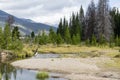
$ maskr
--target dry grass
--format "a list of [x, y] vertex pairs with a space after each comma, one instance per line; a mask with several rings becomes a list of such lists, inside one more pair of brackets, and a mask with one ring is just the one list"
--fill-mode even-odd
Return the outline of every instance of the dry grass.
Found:
[[101, 47], [103, 48], [97, 47], [89, 47], [85, 46], [73, 45], [62, 45], [58, 46], [50, 45], [44, 45], [40, 47], [38, 51], [44, 53], [78, 53], [91, 52], [96, 53], [94, 52], [103, 53], [115, 52], [113, 53], [118, 52], [118, 50], [107, 47]]
[[119, 69], [120, 71], [120, 59], [118, 58], [112, 58], [112, 59], [108, 61], [104, 61], [106, 62], [102, 65], [106, 68], [109, 69], [114, 69], [112, 70], [117, 69]]
[[14, 51], [14, 52], [19, 60], [19, 57], [21, 59], [33, 56], [34, 54], [34, 50], [35, 50], [37, 46], [35, 45], [24, 44], [24, 47], [22, 51]]
[[[63, 54], [77, 54], [76, 58], [77, 57], [81, 57], [83, 58], [90, 57], [96, 57], [105, 56], [113, 58], [119, 57], [120, 55], [119, 48], [115, 47], [116, 48], [111, 48], [107, 46], [105, 47], [89, 47], [85, 46], [73, 45], [65, 45], [65, 44], [57, 46], [57, 45], [48, 44], [46, 45], [40, 45], [38, 51], [38, 52], [43, 53], [54, 53], [59, 54], [63, 55], [63, 58], [64, 57], [69, 57], [68, 55], [64, 55]], [[26, 54], [31, 56], [33, 55], [35, 50], [37, 49], [38, 45], [34, 45], [24, 44], [23, 53], [24, 53], [23, 55]], [[74, 57], [76, 56], [71, 55]], [[22, 54], [20, 54], [21, 57]]]

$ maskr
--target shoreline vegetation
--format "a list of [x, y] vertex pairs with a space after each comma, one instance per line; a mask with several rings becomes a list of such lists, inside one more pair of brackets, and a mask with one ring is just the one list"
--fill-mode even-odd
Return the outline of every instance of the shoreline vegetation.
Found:
[[[88, 9], [86, 13], [84, 15], [84, 10], [81, 4], [80, 10], [76, 13], [73, 12], [73, 13], [70, 18], [70, 20], [66, 20], [66, 18], [60, 20], [58, 27], [56, 31], [54, 29], [50, 28], [49, 29], [49, 33], [48, 33], [44, 30], [40, 32], [39, 31], [37, 35], [33, 30], [30, 34], [22, 35], [21, 36], [20, 31], [19, 26], [12, 25], [16, 22], [15, 21], [14, 16], [8, 16], [8, 17], [4, 26], [3, 25], [4, 29], [0, 28], [0, 46], [1, 52], [5, 50], [8, 50], [12, 52], [14, 60], [15, 58], [20, 59], [24, 59], [33, 56], [36, 51], [36, 50], [40, 53], [75, 53], [79, 54], [84, 57], [91, 56], [89, 57], [94, 57], [103, 55], [105, 53], [109, 53], [108, 55], [112, 56], [113, 57], [120, 57], [119, 53], [120, 51], [120, 27], [119, 29], [120, 22], [119, 24], [120, 18], [120, 13], [117, 8], [109, 9], [109, 1], [105, 0], [99, 0], [97, 5], [95, 4], [93, 0], [92, 0], [88, 7]], [[89, 54], [81, 54], [83, 53], [91, 53]], [[107, 4], [104, 6], [102, 5]]]
[[40, 54], [45, 54], [49, 53], [56, 54], [65, 54], [62, 56], [67, 57], [66, 54], [77, 54], [79, 55], [78, 58], [80, 57], [84, 58], [89, 57], [97, 57], [104, 56], [112, 58], [120, 58], [120, 47], [114, 47], [112, 48], [108, 46], [91, 46], [81, 45], [83, 46], [79, 45], [75, 45], [65, 44], [57, 45], [51, 44], [43, 45], [39, 45], [39, 48], [38, 45], [33, 44], [29, 45], [31, 44], [24, 44], [23, 50], [22, 51], [12, 50], [2, 50], [2, 52], [5, 52], [10, 54], [11, 56], [12, 54], [11, 60], [13, 56], [15, 60], [16, 59], [19, 59], [17, 60], [22, 59], [28, 58], [34, 56], [35, 52], [36, 49], [38, 48], [37, 52]]
[[119, 47], [115, 47], [111, 48], [108, 46], [98, 46], [100, 47], [94, 46], [88, 46], [82, 45], [84, 46], [78, 45], [70, 45], [66, 44], [56, 45], [51, 44], [43, 45], [39, 45], [39, 48], [38, 45], [32, 44], [34, 45], [24, 44], [24, 46], [22, 52], [21, 51], [19, 52], [18, 53], [16, 51], [15, 55], [17, 53], [17, 55], [18, 58], [22, 57], [20, 58], [32, 57], [34, 54], [36, 49], [38, 48], [37, 52], [40, 53], [44, 54], [46, 53], [61, 54], [83, 54], [84, 57], [85, 53], [88, 53], [88, 56], [94, 56], [92, 57], [96, 56], [94, 57], [98, 56], [98, 57], [102, 55], [105, 55], [111, 57], [120, 57], [120, 49]]
[[[119, 63], [120, 65], [120, 50], [119, 50], [120, 48], [118, 47], [111, 48], [108, 46], [103, 47], [99, 47], [91, 46], [92, 47], [87, 46], [71, 45], [61, 44], [63, 45], [56, 46], [52, 44], [49, 44], [45, 45], [40, 45], [38, 49], [38, 53], [41, 54], [49, 54], [47, 53], [56, 54], [60, 54], [61, 56], [61, 58], [86, 58], [84, 59], [89, 58], [102, 58], [106, 57], [104, 58], [109, 58], [113, 60], [113, 62], [112, 62], [109, 61], [105, 63], [105, 66], [112, 67], [120, 68], [118, 67], [120, 67]], [[25, 48], [24, 46], [23, 50], [26, 51], [27, 55], [31, 55], [29, 56], [27, 56], [28, 58], [33, 56], [34, 54], [34, 52], [38, 46], [36, 45], [29, 45], [25, 44]], [[25, 53], [18, 53], [21, 55], [17, 58], [24, 59], [26, 58], [26, 55]]]
[[[19, 60], [11, 63], [11, 65], [15, 66], [15, 67], [27, 69], [32, 70], [36, 70], [46, 72], [54, 72], [64, 74], [59, 77], [62, 77], [67, 79], [76, 80], [80, 80], [84, 79], [89, 80], [116, 80], [120, 79], [119, 75], [120, 73], [120, 54], [119, 47], [115, 47], [111, 48], [108, 46], [90, 46], [72, 45], [64, 44], [58, 45], [48, 44], [46, 45], [40, 45], [38, 49], [39, 54], [46, 54], [50, 53], [55, 54], [59, 54], [63, 57], [57, 58], [39, 59], [29, 59]], [[28, 50], [31, 52], [37, 48], [39, 46], [37, 45], [33, 45], [25, 44], [24, 50]], [[76, 54], [78, 55], [74, 56], [72, 56]], [[27, 49], [28, 48], [30, 49]]]

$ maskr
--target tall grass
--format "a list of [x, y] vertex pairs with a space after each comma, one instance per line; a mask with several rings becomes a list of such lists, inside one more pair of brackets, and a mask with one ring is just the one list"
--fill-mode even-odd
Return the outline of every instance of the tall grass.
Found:
[[36, 76], [37, 79], [43, 80], [47, 78], [49, 78], [49, 74], [46, 72], [38, 72]]
[[62, 45], [58, 46], [50, 45], [42, 45], [39, 49], [38, 51], [44, 53], [76, 53], [89, 52], [116, 52], [119, 50], [113, 49], [112, 48], [105, 46], [107, 47], [101, 48], [103, 47], [89, 47], [85, 46], [73, 45]]

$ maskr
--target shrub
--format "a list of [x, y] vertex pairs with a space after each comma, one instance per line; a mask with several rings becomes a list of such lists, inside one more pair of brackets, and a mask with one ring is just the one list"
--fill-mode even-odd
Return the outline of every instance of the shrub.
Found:
[[37, 79], [44, 79], [49, 78], [49, 76], [47, 72], [38, 72], [36, 76]]

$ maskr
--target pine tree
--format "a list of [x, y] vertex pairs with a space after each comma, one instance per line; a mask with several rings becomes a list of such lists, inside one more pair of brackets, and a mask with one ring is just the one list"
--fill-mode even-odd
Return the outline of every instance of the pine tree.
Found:
[[4, 42], [3, 37], [3, 32], [1, 26], [0, 29], [0, 48], [2, 48]]
[[49, 38], [48, 37], [45, 33], [45, 31], [43, 31], [41, 36], [40, 34], [39, 37], [39, 44], [43, 45], [48, 43], [49, 42]]
[[120, 13], [118, 9], [114, 7], [110, 12], [110, 13], [112, 17], [112, 23], [114, 31], [114, 35], [115, 37], [119, 36], [120, 38], [120, 25], [119, 27], [120, 23]]
[[83, 7], [81, 6], [79, 14], [79, 21], [81, 25], [81, 32], [82, 40], [86, 39], [85, 38], [85, 20]]
[[[55, 32], [54, 32], [53, 28], [50, 28], [49, 33], [50, 31], [49, 36], [50, 42], [54, 44], [56, 43], [56, 37], [57, 37]], [[58, 34], [60, 34], [59, 32]]]
[[4, 49], [9, 49], [10, 43], [11, 45], [11, 39], [12, 41], [11, 36], [12, 38], [11, 34], [10, 27], [8, 24], [6, 24], [4, 30], [4, 46], [3, 44]]
[[23, 44], [21, 40], [15, 39], [17, 40], [12, 41], [10, 46], [9, 47], [10, 50], [14, 50], [21, 51], [23, 48]]
[[77, 44], [77, 40], [75, 35], [73, 35], [72, 40], [72, 44], [75, 45]]
[[7, 21], [8, 26], [10, 26], [10, 30], [12, 30], [13, 26], [12, 25], [15, 21], [13, 16], [11, 15], [9, 15]]
[[66, 27], [65, 32], [64, 39], [67, 44], [70, 44], [71, 42], [71, 38], [70, 34], [69, 29], [70, 28]]
[[15, 29], [12, 30], [12, 40], [19, 39], [20, 37], [20, 33], [18, 27], [17, 26], [13, 28]]
[[74, 34], [75, 36], [76, 31], [75, 33], [76, 29], [76, 18], [74, 13], [73, 12], [72, 17], [69, 24], [70, 25], [69, 28], [71, 36], [71, 38]]
[[80, 34], [77, 34], [76, 37], [77, 43], [78, 45], [81, 41], [81, 39]]
[[76, 32], [75, 35], [79, 35], [77, 34], [81, 35], [81, 24], [79, 22], [79, 16], [77, 12], [75, 23], [76, 22], [75, 26], [76, 25], [75, 29], [76, 27], [75, 32]]
[[63, 43], [63, 40], [60, 34], [58, 34], [57, 37], [57, 41], [56, 42], [58, 45]]
[[81, 40], [80, 42], [80, 34], [76, 34], [78, 35], [73, 35], [72, 40], [72, 44], [73, 44], [75, 45], [80, 44]]
[[65, 41], [66, 30], [68, 27], [68, 20], [67, 22], [66, 18], [64, 18], [63, 23], [63, 38]]
[[97, 35], [96, 35], [98, 40], [100, 40], [102, 34], [102, 38], [103, 36], [105, 40], [108, 41], [109, 41], [112, 35], [113, 35], [113, 33], [112, 29], [113, 31], [112, 27], [111, 18], [108, 4], [108, 0], [99, 0], [98, 6], [97, 9], [97, 28], [96, 26]]
[[20, 33], [18, 27], [14, 27], [14, 29], [12, 31], [12, 36], [11, 34], [12, 40], [10, 43], [9, 48], [11, 50], [17, 50], [21, 51], [23, 48], [23, 44], [19, 37], [20, 37]]
[[32, 30], [31, 35], [32, 40], [35, 36], [35, 34]]
[[34, 43], [38, 44], [39, 43], [39, 39], [38, 35], [36, 36], [35, 37]]
[[57, 34], [60, 34], [63, 38], [63, 25], [62, 20], [61, 18], [59, 25], [57, 29]]
[[115, 44], [116, 46], [120, 46], [120, 38], [117, 36], [115, 40]]
[[95, 5], [93, 0], [91, 2], [91, 3], [88, 8], [86, 15], [86, 25], [85, 29], [86, 27], [85, 31], [85, 35], [86, 39], [90, 39], [91, 41], [92, 35], [96, 34], [95, 33], [96, 21], [96, 10]]

